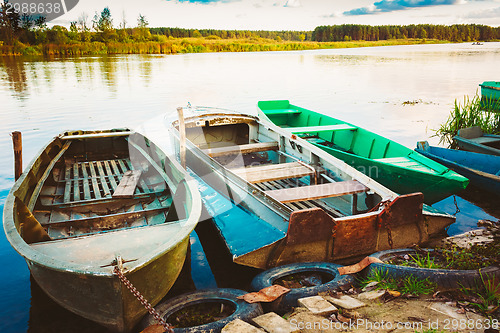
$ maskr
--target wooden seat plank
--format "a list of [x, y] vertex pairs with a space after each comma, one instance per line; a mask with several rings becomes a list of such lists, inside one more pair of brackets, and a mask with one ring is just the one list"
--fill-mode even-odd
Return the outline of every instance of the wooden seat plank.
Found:
[[236, 174], [251, 183], [257, 183], [270, 181], [290, 178], [294, 178], [314, 175], [314, 171], [311, 169], [298, 162], [290, 162], [292, 163], [271, 164], [253, 167], [242, 168], [231, 170]]
[[283, 203], [310, 200], [354, 194], [368, 191], [369, 188], [355, 180], [351, 180], [349, 181], [345, 181], [333, 183], [305, 186], [275, 190], [265, 191], [266, 194]]
[[64, 202], [66, 203], [70, 201], [71, 189], [72, 185], [71, 176], [71, 167], [70, 165], [66, 165], [65, 179], [66, 183], [65, 182], [64, 198]]
[[87, 164], [85, 161], [84, 163], [80, 163], [80, 165], [84, 179], [82, 180], [83, 184], [84, 196], [85, 200], [90, 200], [91, 198], [90, 188], [89, 183], [89, 178], [87, 170]]
[[110, 189], [114, 191], [116, 189], [117, 185], [116, 181], [114, 177], [114, 174], [111, 169], [109, 161], [104, 161], [104, 165], [108, 175], [110, 182], [112, 188]]
[[235, 154], [243, 154], [248, 153], [265, 151], [274, 150], [278, 150], [279, 147], [277, 142], [264, 142], [260, 143], [257, 143], [241, 145], [235, 145], [231, 146], [214, 148], [204, 149], [203, 151], [210, 156], [213, 157]]
[[357, 128], [347, 124], [336, 124], [336, 125], [314, 126], [298, 127], [288, 128], [291, 132], [296, 134], [303, 133], [319, 132], [332, 131], [350, 130], [354, 130]]
[[[80, 193], [79, 184], [79, 180], [75, 180], [73, 186], [74, 184], [73, 195], [73, 201], [79, 201], [80, 199]], [[78, 165], [76, 162], [74, 165], [73, 163], [73, 177], [75, 178], [79, 178], [79, 174]]]
[[112, 196], [113, 198], [122, 197], [132, 197], [134, 194], [142, 172], [139, 170], [130, 170], [125, 172], [119, 184], [115, 190]]
[[481, 144], [486, 144], [491, 143], [500, 142], [500, 139], [497, 137], [493, 137], [483, 136], [481, 137], [470, 139], [472, 141]]
[[90, 162], [88, 163], [91, 176], [91, 180], [95, 198], [98, 199], [99, 199], [102, 197], [100, 192], [100, 188], [98, 183], [97, 181], [97, 177], [98, 177], [95, 169], [94, 168], [94, 162]]

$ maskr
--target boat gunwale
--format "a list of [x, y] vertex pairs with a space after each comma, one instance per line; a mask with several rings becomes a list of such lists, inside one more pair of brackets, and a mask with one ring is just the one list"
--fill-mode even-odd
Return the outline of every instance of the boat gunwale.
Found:
[[[20, 188], [34, 165], [42, 155], [62, 134], [60, 134], [48, 142], [35, 156], [24, 170], [19, 179], [15, 181], [5, 201], [3, 215], [3, 227], [7, 238], [12, 247], [26, 260], [49, 269], [64, 272], [79, 274], [111, 277], [115, 275], [111, 268], [108, 272], [99, 267], [94, 271], [87, 266], [70, 262], [59, 260], [55, 257], [44, 254], [32, 248], [30, 244], [26, 243], [17, 230], [14, 220], [15, 194]], [[180, 165], [176, 160], [165, 155], [169, 162], [184, 175], [186, 187], [192, 198], [191, 205], [188, 210], [190, 213], [187, 219], [175, 221], [184, 224], [178, 233], [179, 236], [171, 237], [181, 241], [192, 232], [199, 221], [202, 207], [201, 199], [196, 182]], [[129, 273], [139, 270], [163, 255], [176, 246], [178, 242], [173, 242], [168, 248], [164, 247], [156, 247], [146, 254], [132, 262], [125, 263], [124, 266]], [[84, 237], [101, 236], [105, 237], [107, 233], [83, 236]], [[164, 224], [150, 226], [145, 226], [141, 228], [158, 227], [166, 225]], [[111, 231], [114, 233], [138, 228], [130, 228], [121, 230]], [[96, 131], [83, 131], [93, 133], [102, 131], [94, 130]], [[147, 136], [137, 133], [145, 138]], [[66, 131], [62, 133], [71, 132], [72, 131]], [[131, 134], [136, 132], [130, 131]]]

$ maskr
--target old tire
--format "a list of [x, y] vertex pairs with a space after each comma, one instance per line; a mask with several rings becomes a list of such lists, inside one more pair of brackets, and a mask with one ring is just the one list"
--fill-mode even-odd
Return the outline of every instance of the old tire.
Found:
[[316, 286], [292, 289], [287, 293], [270, 303], [262, 303], [266, 309], [282, 314], [286, 313], [293, 307], [297, 307], [297, 300], [304, 297], [315, 296], [322, 292], [326, 292], [343, 287], [350, 287], [354, 282], [354, 278], [349, 275], [339, 275], [338, 269], [342, 265], [324, 262], [312, 262], [308, 263], [295, 263], [273, 268], [265, 271], [259, 274], [252, 280], [251, 287], [252, 291], [258, 291], [269, 286], [273, 285], [275, 281], [281, 278], [299, 273], [317, 273], [331, 277], [330, 281]]
[[[158, 304], [155, 308], [167, 322], [169, 317], [176, 312], [192, 305], [207, 303], [230, 303], [235, 309], [233, 313], [227, 317], [213, 322], [202, 325], [182, 328], [175, 328], [174, 332], [179, 333], [202, 332], [220, 332], [221, 329], [230, 322], [236, 319], [247, 321], [263, 313], [262, 308], [259, 303], [250, 304], [236, 298], [248, 292], [242, 290], [223, 288], [216, 289], [212, 289], [196, 291], [180, 295], [171, 299], [165, 301]], [[148, 314], [143, 319], [141, 323], [141, 328], [143, 329], [151, 325], [158, 324], [152, 315]]]
[[[419, 268], [395, 265], [385, 263], [396, 255], [402, 255], [415, 253], [414, 249], [393, 249], [375, 253], [370, 257], [375, 257], [384, 262], [384, 263], [374, 263], [367, 267], [363, 273], [368, 275], [375, 270], [387, 272], [392, 278], [402, 278], [412, 276], [422, 279], [426, 279], [437, 284], [441, 289], [455, 289], [463, 287], [468, 288], [481, 285], [481, 278], [492, 277], [500, 278], [500, 267], [490, 266], [485, 268], [474, 270], [431, 269], [425, 268]], [[432, 249], [425, 249], [432, 252]]]

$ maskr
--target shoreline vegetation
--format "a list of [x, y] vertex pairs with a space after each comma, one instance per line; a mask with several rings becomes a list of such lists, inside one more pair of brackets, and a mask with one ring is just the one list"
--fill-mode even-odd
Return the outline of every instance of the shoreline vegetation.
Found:
[[115, 27], [110, 10], [107, 6], [100, 13], [96, 12], [91, 21], [85, 12], [75, 21], [71, 22], [69, 29], [59, 25], [48, 27], [43, 16], [34, 17], [28, 14], [8, 10], [8, 2], [5, 0], [0, 6], [0, 56], [72, 56], [118, 54], [165, 54], [219, 52], [245, 52], [307, 50], [339, 48], [459, 42], [500, 41], [500, 27], [471, 24], [458, 24], [449, 26], [424, 24], [399, 26], [395, 25], [374, 26], [349, 24], [329, 26], [318, 26], [312, 31], [265, 31], [164, 28], [149, 28], [147, 19], [142, 15], [138, 16], [136, 27], [130, 28], [124, 20]]
[[99, 55], [132, 54], [174, 54], [220, 52], [250, 52], [273, 51], [289, 51], [342, 48], [350, 48], [403, 45], [428, 44], [446, 43], [448, 41], [412, 39], [396, 39], [390, 40], [368, 41], [324, 42], [305, 41], [301, 42], [285, 41], [277, 43], [273, 40], [261, 38], [253, 38], [217, 40], [202, 38], [174, 38], [164, 42], [153, 41], [137, 42], [88, 42], [68, 44], [58, 44], [50, 43], [31, 46], [19, 42], [14, 45], [0, 45], [0, 56], [76, 56]]

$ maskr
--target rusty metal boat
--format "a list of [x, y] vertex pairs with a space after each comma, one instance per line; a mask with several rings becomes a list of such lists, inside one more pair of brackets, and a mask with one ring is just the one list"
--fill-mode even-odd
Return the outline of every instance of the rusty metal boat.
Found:
[[201, 199], [194, 182], [175, 160], [171, 160], [146, 137], [128, 130], [76, 131], [62, 133], [47, 144], [15, 183], [5, 203], [4, 216], [4, 228], [8, 239], [15, 250], [25, 258], [32, 275], [41, 288], [60, 305], [79, 315], [99, 323], [114, 331], [129, 332], [147, 311], [113, 272], [115, 267], [121, 261], [123, 274], [154, 306], [167, 293], [181, 271], [187, 252], [189, 235], [196, 225], [201, 213]]
[[424, 243], [454, 221], [454, 217], [435, 211], [429, 207], [423, 209], [423, 195], [419, 193], [398, 195], [342, 161], [332, 156], [303, 139], [272, 124], [261, 122], [258, 117], [224, 110], [205, 108], [186, 108], [183, 124], [172, 118], [166, 118], [167, 125], [172, 133], [177, 151], [181, 153], [181, 134], [185, 132], [186, 142], [185, 158], [187, 165], [205, 185], [201, 190], [204, 203], [236, 263], [262, 269], [294, 262], [309, 261], [328, 261], [352, 258], [382, 250]]

